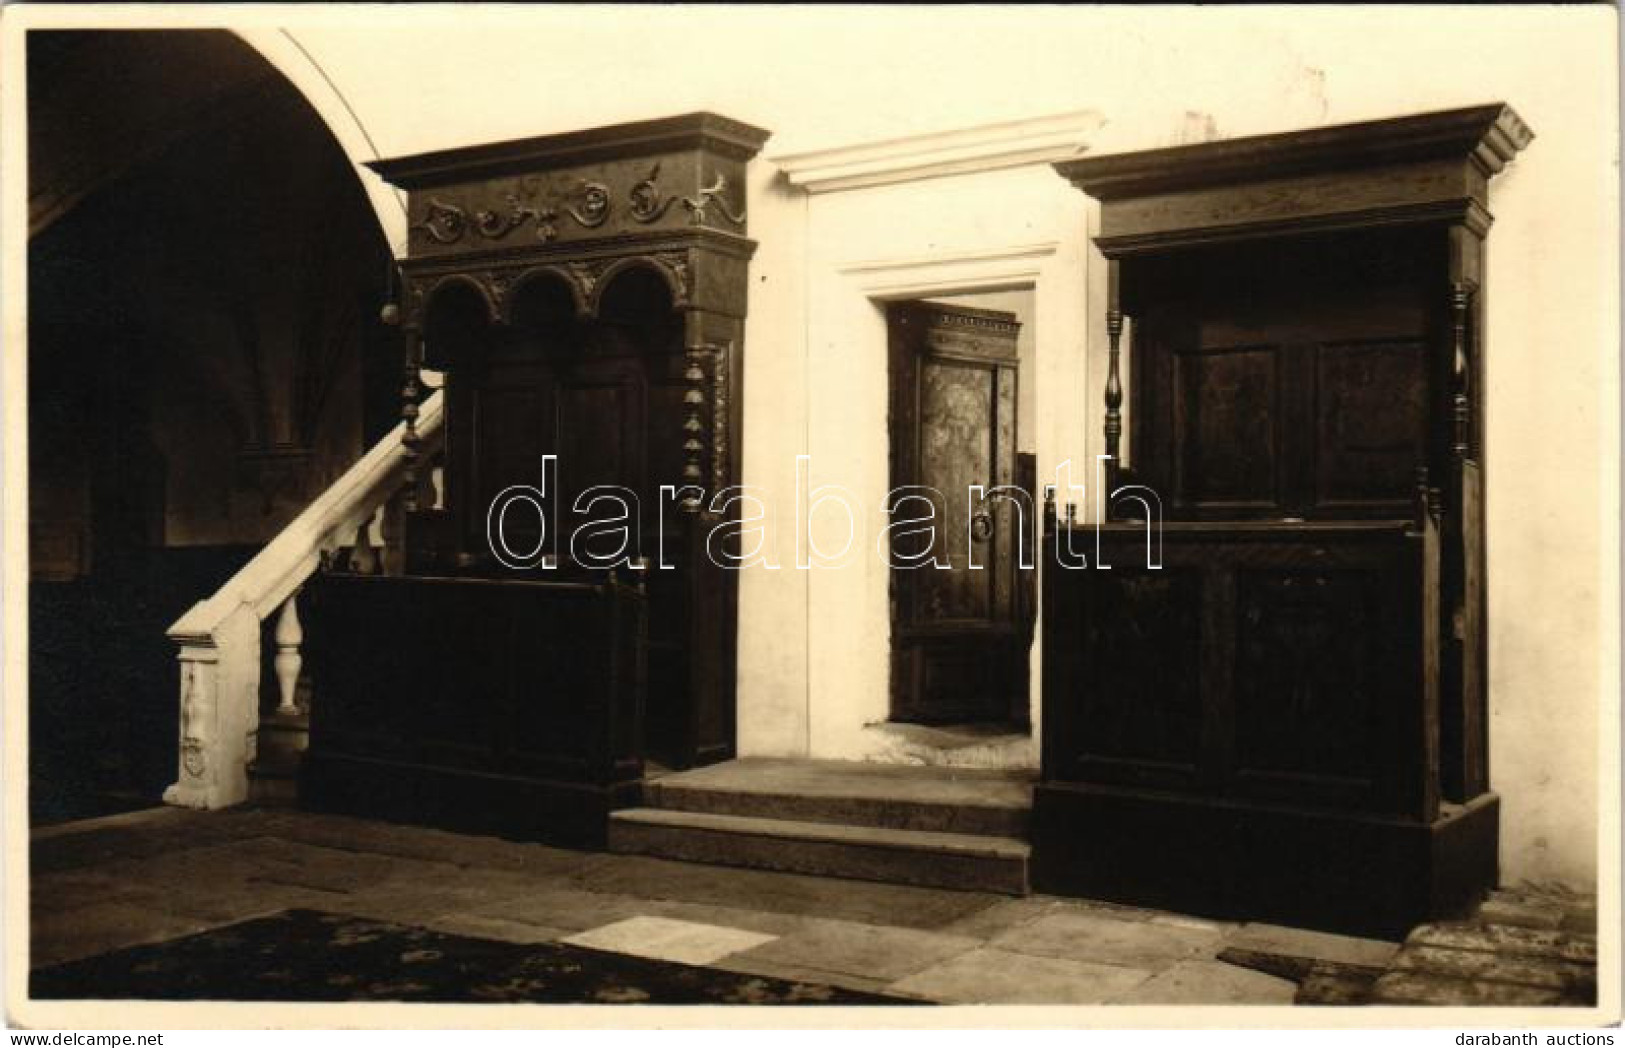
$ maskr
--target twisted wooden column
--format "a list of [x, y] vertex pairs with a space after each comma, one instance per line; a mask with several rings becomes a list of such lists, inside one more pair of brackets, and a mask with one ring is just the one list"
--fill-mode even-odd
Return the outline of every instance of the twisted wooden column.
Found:
[[403, 488], [403, 510], [409, 514], [418, 511], [419, 487], [418, 471], [420, 456], [421, 438], [417, 431], [419, 412], [421, 353], [421, 335], [417, 320], [414, 316], [405, 327], [405, 358], [401, 413], [403, 424], [402, 448], [405, 465]]
[[[685, 416], [683, 425], [684, 437], [684, 453], [683, 482], [686, 489], [701, 487], [704, 479], [703, 464], [704, 449], [702, 411], [706, 398], [703, 359], [707, 347], [700, 342], [686, 347], [684, 379], [688, 387], [684, 394]], [[688, 489], [679, 504], [684, 511], [696, 514], [701, 507], [701, 499]]]
[[728, 486], [729, 420], [731, 342], [711, 345], [711, 405], [712, 409], [710, 453], [713, 497]]

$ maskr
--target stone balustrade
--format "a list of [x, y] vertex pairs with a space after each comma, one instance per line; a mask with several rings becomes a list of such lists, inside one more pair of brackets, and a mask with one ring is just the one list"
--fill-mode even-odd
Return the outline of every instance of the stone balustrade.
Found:
[[[408, 466], [403, 426], [397, 426], [304, 510], [254, 558], [213, 595], [195, 604], [166, 633], [177, 644], [180, 673], [180, 744], [178, 778], [163, 794], [167, 804], [213, 810], [241, 803], [248, 798], [248, 768], [255, 758], [260, 715], [261, 645], [262, 623], [276, 614], [274, 669], [279, 691], [279, 713], [298, 713], [296, 691], [302, 660], [297, 593], [322, 559], [361, 534], [360, 545], [369, 550], [387, 504], [400, 489]], [[427, 452], [443, 438], [443, 393], [435, 392], [422, 403], [416, 425], [418, 440]]]

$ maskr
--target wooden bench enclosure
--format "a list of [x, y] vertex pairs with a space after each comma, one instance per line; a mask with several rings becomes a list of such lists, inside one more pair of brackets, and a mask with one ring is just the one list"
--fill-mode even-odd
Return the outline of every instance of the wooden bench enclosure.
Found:
[[[1279, 920], [1359, 933], [1400, 934], [1419, 921], [1460, 913], [1496, 882], [1498, 801], [1489, 784], [1486, 737], [1482, 338], [1489, 180], [1533, 137], [1509, 107], [1499, 104], [1405, 118], [1063, 162], [1057, 170], [1102, 203], [1098, 244], [1110, 267], [1106, 436], [1110, 512], [1097, 547], [1110, 570], [1063, 565], [1056, 538], [1096, 557], [1095, 535], [1071, 513], [1051, 511], [1043, 587], [1043, 780], [1035, 795], [1034, 881], [1039, 888], [1232, 917]], [[1160, 545], [1160, 568], [1146, 564], [1146, 518]], [[1118, 462], [1127, 406], [1132, 463]]]

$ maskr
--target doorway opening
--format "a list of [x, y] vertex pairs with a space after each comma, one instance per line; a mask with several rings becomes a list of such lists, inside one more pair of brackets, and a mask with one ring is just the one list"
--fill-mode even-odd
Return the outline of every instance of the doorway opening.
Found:
[[891, 529], [890, 608], [891, 641], [890, 722], [923, 726], [971, 738], [1030, 733], [1030, 659], [1037, 613], [1036, 552], [1039, 533], [1036, 466], [1036, 379], [1032, 290], [1009, 290], [894, 302], [887, 304]]

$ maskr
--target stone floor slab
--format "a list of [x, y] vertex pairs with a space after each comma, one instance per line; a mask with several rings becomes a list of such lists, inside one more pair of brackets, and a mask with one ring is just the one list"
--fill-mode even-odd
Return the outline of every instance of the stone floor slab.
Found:
[[711, 866], [638, 856], [598, 856], [599, 861], [569, 878], [571, 888], [622, 895], [908, 927], [925, 930], [936, 929], [1006, 898], [1000, 895], [927, 888], [768, 871]]
[[597, 893], [571, 888], [552, 888], [501, 901], [479, 903], [462, 912], [478, 917], [517, 921], [535, 925], [560, 928], [571, 934], [626, 918], [659, 912], [659, 906], [651, 901], [613, 892]]
[[980, 910], [948, 923], [936, 930], [944, 934], [965, 936], [988, 940], [1054, 911], [1057, 904], [1053, 899], [1041, 896], [1030, 896], [1022, 898], [1011, 898], [996, 902]]
[[1038, 1004], [1081, 1005], [1102, 1004], [1126, 994], [1152, 976], [1147, 970], [1061, 958], [1015, 953], [992, 947], [983, 947], [961, 954], [894, 983], [889, 990], [944, 1003], [961, 1004]]
[[30, 930], [31, 944], [29, 962], [32, 967], [45, 966], [92, 956], [138, 944], [161, 941], [202, 931], [225, 922], [119, 902], [111, 902], [48, 914], [33, 922]]
[[712, 967], [741, 974], [788, 981], [830, 986], [863, 992], [899, 995], [886, 980], [871, 978], [860, 975], [811, 968], [770, 960], [755, 958], [747, 951], [719, 959]]
[[537, 843], [509, 841], [500, 838], [466, 835], [430, 828], [376, 822], [352, 817], [301, 813], [301, 817], [275, 827], [275, 835], [309, 844], [377, 855], [444, 863], [456, 866], [492, 869], [546, 877], [562, 877], [577, 872], [599, 857], [594, 853], [557, 848]]
[[1217, 961], [1196, 960], [1181, 962], [1153, 976], [1113, 1003], [1134, 1004], [1195, 1005], [1245, 1004], [1253, 1005], [1283, 1005], [1292, 1003], [1298, 986], [1291, 981]]
[[30, 883], [30, 908], [38, 914], [118, 901], [149, 901], [160, 894], [155, 886], [119, 878], [96, 869], [74, 869], [34, 876]]
[[[428, 920], [457, 913], [477, 910], [496, 917], [513, 907], [516, 900], [534, 891], [534, 887], [510, 875], [470, 877], [463, 871], [420, 877], [394, 876], [361, 891], [334, 896], [326, 908], [332, 911], [400, 923], [421, 924]], [[547, 920], [533, 923], [548, 925]]]
[[1157, 971], [1187, 959], [1213, 956], [1225, 939], [1215, 930], [1162, 925], [1146, 920], [1125, 920], [1088, 913], [1057, 911], [995, 937], [990, 945], [1011, 952], [1055, 957]]
[[1149, 909], [1111, 901], [1071, 897], [1038, 896], [1052, 900], [1055, 912], [1081, 914], [1110, 918], [1125, 921], [1148, 921], [1154, 918], [1168, 915], [1167, 911]]
[[842, 921], [821, 921], [740, 954], [750, 959], [785, 964], [817, 971], [844, 973], [885, 982], [899, 980], [955, 955], [981, 946], [979, 939]]
[[556, 941], [570, 934], [564, 930], [499, 918], [457, 913], [434, 918], [424, 925], [430, 929], [444, 933], [520, 944], [530, 944]]
[[336, 902], [345, 898], [345, 894], [298, 887], [245, 881], [222, 881], [199, 884], [192, 890], [159, 894], [140, 903], [146, 908], [180, 917], [193, 917], [213, 923], [229, 923], [290, 909], [332, 910]]
[[233, 809], [215, 812], [200, 812], [165, 809], [165, 814], [143, 821], [85, 824], [68, 824], [49, 836], [30, 838], [30, 867], [33, 874], [91, 866], [144, 857], [159, 857], [262, 835], [268, 820], [253, 809]]
[[1218, 937], [1231, 935], [1240, 928], [1241, 924], [1234, 922], [1225, 922], [1175, 914], [1157, 913], [1146, 918], [1153, 924], [1196, 930]]
[[260, 843], [265, 839], [255, 836], [227, 841], [201, 841], [189, 847], [178, 847], [155, 853], [136, 850], [131, 853], [120, 853], [95, 866], [100, 872], [124, 882], [154, 887], [170, 893], [180, 886], [191, 887], [228, 881], [243, 882], [259, 869]]
[[243, 875], [256, 881], [333, 892], [356, 892], [395, 878], [412, 877], [425, 871], [391, 857], [358, 851], [320, 846], [278, 837], [261, 837], [230, 846], [226, 851], [233, 861], [241, 861]]
[[100, 816], [45, 825], [34, 825], [29, 832], [32, 842], [46, 842], [119, 828], [155, 828], [189, 822], [190, 810], [166, 805], [155, 806]]
[[1212, 959], [1225, 946], [1306, 963], [1304, 993], [1321, 970], [1365, 972], [1362, 993], [1335, 998], [1341, 1003], [1559, 1004], [1595, 998], [1595, 936], [1575, 933], [1570, 924], [1595, 927], [1595, 900], [1539, 886], [1496, 891], [1475, 921], [1419, 927], [1397, 960], [1398, 944], [1261, 924], [1242, 925], [1094, 901], [1042, 896], [1016, 898], [582, 852], [337, 816], [250, 809], [208, 813], [163, 809], [46, 829], [31, 836], [32, 965], [46, 965], [175, 937], [292, 907], [356, 914], [512, 943], [566, 940], [772, 977], [960, 1003], [1285, 1003], [1290, 997], [1289, 972], [1235, 968]]
[[574, 945], [656, 959], [696, 965], [709, 965], [727, 956], [774, 941], [774, 936], [716, 925], [656, 916], [637, 916], [577, 933], [563, 940]]
[[1309, 930], [1261, 923], [1248, 923], [1229, 937], [1227, 945], [1242, 949], [1358, 965], [1383, 966], [1398, 953], [1399, 944], [1381, 940], [1367, 939]]
[[[111, 883], [104, 902], [121, 901], [156, 911], [226, 922], [293, 907], [324, 908], [345, 893], [329, 883], [335, 879], [342, 884], [349, 875], [338, 872], [326, 878], [299, 874], [298, 867], [269, 864], [260, 853], [264, 838], [251, 839], [165, 853], [122, 858], [96, 869]], [[87, 870], [42, 875], [36, 882], [44, 887], [36, 898], [52, 899], [51, 886], [63, 887], [62, 877], [73, 875], [66, 897], [56, 897], [57, 902], [73, 903], [76, 897], [82, 899], [92, 881], [82, 879]]]

